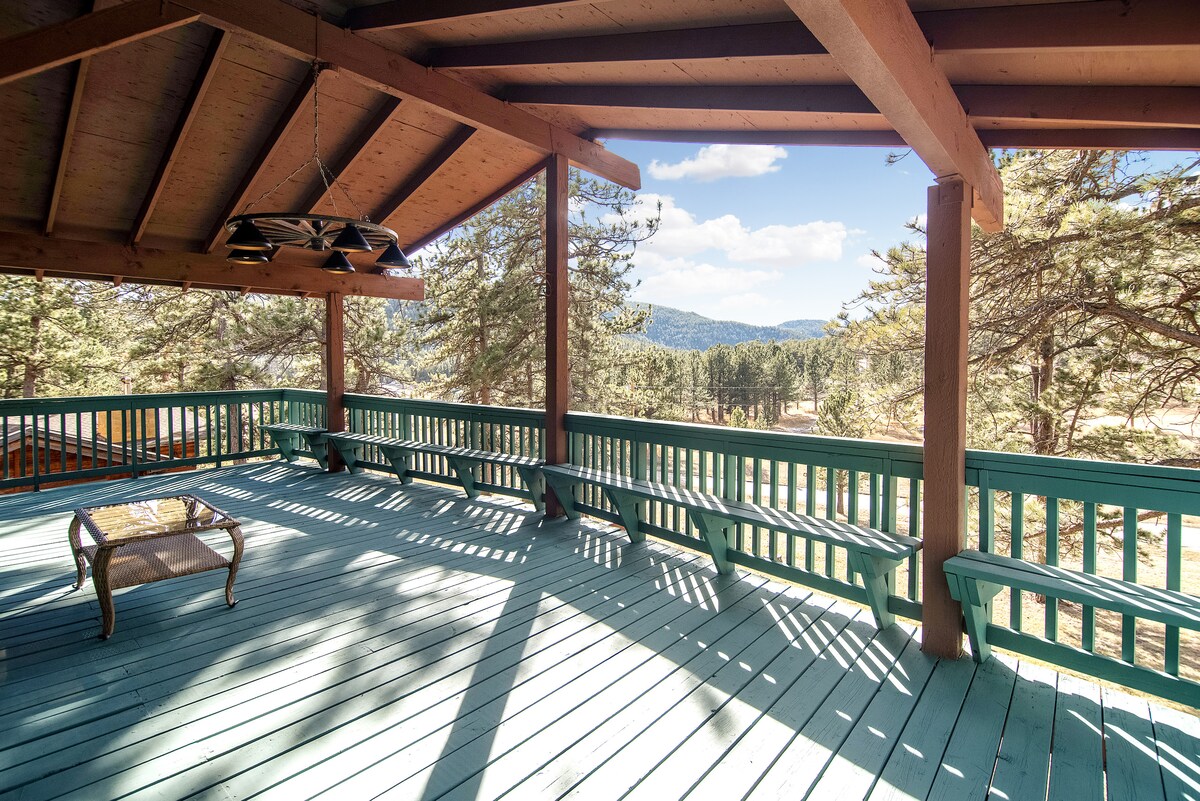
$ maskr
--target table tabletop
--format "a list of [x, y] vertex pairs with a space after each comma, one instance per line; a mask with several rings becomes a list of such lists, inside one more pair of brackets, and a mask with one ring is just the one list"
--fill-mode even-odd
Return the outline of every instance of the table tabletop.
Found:
[[223, 511], [193, 495], [178, 496], [75, 509], [75, 514], [99, 546], [115, 545], [183, 533], [195, 533], [208, 530], [229, 529], [238, 526], [239, 522]]

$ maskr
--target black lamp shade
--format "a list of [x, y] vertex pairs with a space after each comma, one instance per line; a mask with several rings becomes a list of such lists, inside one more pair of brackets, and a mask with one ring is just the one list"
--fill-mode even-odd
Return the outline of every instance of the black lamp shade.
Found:
[[383, 267], [410, 268], [411, 264], [403, 252], [402, 252], [394, 242], [389, 244], [383, 253], [376, 261], [376, 265]]
[[355, 224], [347, 224], [331, 245], [334, 250], [345, 253], [371, 252], [372, 247]]
[[237, 264], [247, 265], [251, 265], [269, 262], [269, 257], [266, 252], [259, 250], [233, 250], [227, 257], [227, 261]]
[[322, 266], [323, 270], [332, 273], [342, 274], [354, 272], [354, 268], [342, 251], [334, 251]]
[[261, 232], [253, 222], [247, 220], [239, 223], [229, 238], [226, 243], [227, 247], [242, 251], [266, 251], [272, 249], [273, 245]]

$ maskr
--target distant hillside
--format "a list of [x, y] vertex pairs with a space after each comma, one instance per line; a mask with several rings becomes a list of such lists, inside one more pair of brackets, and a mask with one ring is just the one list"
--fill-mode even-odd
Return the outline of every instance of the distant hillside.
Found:
[[[756, 340], [767, 341], [771, 340], [808, 339], [822, 336], [822, 328], [828, 321], [811, 319], [791, 320], [777, 326], [758, 326], [732, 321], [715, 320], [698, 314], [660, 305], [653, 305], [651, 321], [645, 334], [638, 339], [671, 348], [705, 350], [717, 344], [734, 344]], [[633, 304], [644, 309], [646, 304]]]

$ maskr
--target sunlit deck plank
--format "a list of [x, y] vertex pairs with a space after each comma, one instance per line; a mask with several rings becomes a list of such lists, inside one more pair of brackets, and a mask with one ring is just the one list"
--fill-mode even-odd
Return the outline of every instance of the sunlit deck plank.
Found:
[[[0, 497], [0, 638], [0, 794], [28, 798], [183, 797], [191, 793], [232, 798], [364, 797], [441, 799], [544, 798], [859, 798], [1029, 798], [1090, 797], [1104, 792], [1101, 731], [1108, 733], [1108, 793], [1114, 798], [1188, 798], [1200, 790], [1200, 726], [1194, 717], [1003, 656], [979, 668], [969, 661], [935, 662], [922, 655], [908, 625], [880, 633], [862, 609], [752, 574], [718, 579], [706, 557], [657, 542], [631, 547], [621, 532], [596, 522], [545, 524], [529, 505], [509, 499], [466, 500], [453, 490], [371, 476], [326, 475], [303, 467], [260, 464]], [[115, 638], [100, 643], [94, 592], [68, 590], [75, 572], [64, 540], [73, 507], [177, 493], [194, 490], [244, 520], [249, 548], [237, 584], [239, 607], [226, 609], [220, 582], [206, 574], [120, 591]]]

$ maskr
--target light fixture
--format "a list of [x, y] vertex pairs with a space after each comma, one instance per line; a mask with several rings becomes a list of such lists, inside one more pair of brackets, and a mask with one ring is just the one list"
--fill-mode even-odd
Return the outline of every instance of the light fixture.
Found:
[[245, 220], [237, 223], [226, 243], [228, 248], [244, 251], [267, 251], [272, 249], [273, 245], [262, 233], [253, 221]]
[[376, 261], [377, 267], [387, 268], [391, 267], [407, 269], [412, 266], [408, 259], [394, 241], [387, 246], [384, 252]]
[[353, 266], [349, 261], [343, 252], [334, 250], [322, 266], [323, 270], [330, 273], [341, 274], [346, 274], [355, 272]]
[[226, 260], [234, 264], [251, 265], [270, 262], [270, 258], [266, 252], [262, 250], [232, 250]]
[[[268, 261], [265, 252], [281, 247], [296, 247], [319, 251], [335, 251], [322, 266], [324, 270], [336, 273], [355, 272], [345, 253], [363, 253], [385, 248], [371, 273], [386, 275], [389, 267], [408, 269], [411, 265], [397, 244], [399, 238], [393, 230], [371, 222], [320, 156], [318, 126], [318, 81], [323, 65], [313, 61], [313, 153], [306, 162], [245, 208], [247, 212], [313, 164], [334, 210], [334, 215], [286, 212], [241, 213], [226, 220], [225, 227], [230, 234], [225, 244], [233, 251], [227, 260], [240, 264], [257, 264]], [[356, 217], [340, 216], [335, 188], [353, 205]], [[251, 251], [260, 254], [262, 258], [252, 257]]]

